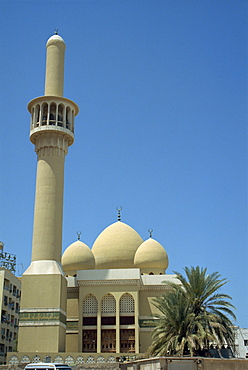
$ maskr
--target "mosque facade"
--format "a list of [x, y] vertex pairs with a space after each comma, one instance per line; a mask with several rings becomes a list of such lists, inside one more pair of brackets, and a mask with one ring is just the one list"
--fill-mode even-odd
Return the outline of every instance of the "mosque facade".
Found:
[[79, 240], [71, 244], [64, 252], [62, 258], [62, 267], [68, 281], [67, 296], [67, 314], [66, 351], [109, 355], [111, 353], [118, 357], [123, 355], [136, 356], [141, 353], [145, 353], [151, 343], [151, 332], [153, 328], [155, 309], [152, 303], [153, 298], [166, 292], [166, 282], [173, 281], [176, 277], [169, 275], [165, 275], [165, 271], [168, 266], [168, 258], [165, 250], [160, 243], [151, 237], [144, 241], [132, 227], [119, 220], [103, 230], [94, 242], [92, 249]]
[[54, 362], [63, 362], [70, 364], [113, 362], [126, 357], [140, 357], [145, 354], [151, 342], [151, 335], [154, 325], [156, 309], [152, 302], [156, 296], [161, 296], [169, 287], [168, 283], [177, 281], [174, 275], [165, 275], [168, 264], [168, 256], [163, 246], [151, 236], [145, 241], [132, 227], [121, 221], [120, 209], [118, 209], [118, 219], [99, 234], [91, 249], [79, 239], [68, 246], [62, 256], [62, 219], [63, 209], [64, 163], [69, 146], [74, 142], [74, 119], [79, 110], [76, 104], [63, 96], [65, 42], [59, 35], [55, 33], [47, 42], [45, 91], [43, 96], [34, 99], [27, 105], [31, 115], [30, 140], [35, 146], [37, 161], [36, 189], [31, 264], [22, 276], [22, 294], [19, 325], [18, 352], [8, 354], [8, 362], [12, 364], [44, 361], [48, 359]]

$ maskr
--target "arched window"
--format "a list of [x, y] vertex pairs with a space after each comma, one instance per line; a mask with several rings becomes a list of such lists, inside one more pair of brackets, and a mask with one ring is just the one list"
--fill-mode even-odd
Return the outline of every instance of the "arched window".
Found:
[[66, 127], [67, 129], [71, 129], [71, 120], [72, 122], [71, 117], [71, 111], [70, 107], [67, 107], [66, 110]]
[[74, 110], [72, 110], [71, 115], [71, 130], [74, 134]]
[[64, 127], [64, 106], [63, 104], [59, 104], [58, 107], [58, 116], [57, 118], [58, 126]]
[[35, 114], [34, 112], [35, 117], [34, 118], [35, 122], [34, 123], [34, 127], [38, 127], [40, 123], [40, 106], [38, 103], [35, 108]]
[[134, 313], [134, 299], [131, 294], [127, 293], [124, 293], [120, 299], [120, 313]]
[[95, 296], [91, 294], [88, 294], [83, 301], [83, 314], [97, 314], [98, 308], [98, 304], [97, 300]]
[[42, 108], [42, 125], [47, 125], [47, 121], [48, 109], [48, 105], [47, 103], [43, 103]]
[[53, 103], [51, 103], [50, 108], [49, 121], [49, 125], [55, 125], [56, 123], [56, 105], [53, 101]]
[[115, 299], [113, 295], [108, 293], [103, 298], [101, 304], [101, 312], [104, 313], [116, 313], [116, 303]]
[[115, 325], [116, 323], [116, 301], [113, 295], [108, 293], [103, 298], [101, 302], [101, 315], [102, 313], [101, 324], [104, 325]]

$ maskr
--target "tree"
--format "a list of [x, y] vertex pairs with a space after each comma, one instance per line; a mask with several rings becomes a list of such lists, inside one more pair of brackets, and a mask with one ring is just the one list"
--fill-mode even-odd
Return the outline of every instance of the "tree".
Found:
[[169, 292], [154, 299], [153, 302], [154, 306], [158, 308], [161, 314], [157, 316], [156, 326], [152, 335], [153, 341], [148, 353], [151, 355], [181, 355], [190, 354], [191, 356], [201, 354], [209, 348], [210, 343], [221, 345], [226, 344], [233, 347], [234, 343], [234, 335], [233, 324], [230, 317], [235, 320], [236, 318], [232, 310], [235, 307], [230, 303], [231, 297], [225, 294], [216, 292], [227, 283], [226, 279], [221, 279], [219, 273], [207, 274], [207, 269], [198, 267], [184, 268], [187, 277], [183, 277], [180, 273], [175, 272], [180, 284], [171, 283]]

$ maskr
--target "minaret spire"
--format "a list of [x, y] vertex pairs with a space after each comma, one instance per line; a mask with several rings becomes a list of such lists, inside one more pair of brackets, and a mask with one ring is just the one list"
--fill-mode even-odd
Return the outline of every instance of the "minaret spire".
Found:
[[149, 228], [148, 231], [150, 235], [150, 238], [152, 238], [152, 235], [153, 229]]
[[121, 206], [117, 206], [116, 209], [118, 213], [117, 220], [117, 221], [121, 221], [121, 213], [122, 207]]

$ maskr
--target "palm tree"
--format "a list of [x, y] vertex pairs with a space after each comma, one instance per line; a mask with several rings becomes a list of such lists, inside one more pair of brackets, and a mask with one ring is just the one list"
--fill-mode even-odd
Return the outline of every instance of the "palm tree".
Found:
[[149, 354], [154, 355], [182, 355], [186, 354], [195, 355], [199, 354], [208, 349], [210, 343], [221, 345], [227, 344], [233, 348], [234, 342], [234, 333], [232, 321], [229, 317], [236, 318], [232, 310], [234, 307], [229, 301], [231, 297], [225, 294], [216, 292], [227, 283], [226, 279], [220, 279], [220, 274], [216, 272], [212, 274], [207, 274], [207, 269], [202, 269], [198, 266], [189, 268], [185, 267], [186, 278], [179, 273], [176, 274], [180, 284], [172, 283], [170, 291], [161, 297], [154, 298], [153, 304], [160, 310], [161, 315], [157, 315], [158, 320], [152, 336], [153, 340], [151, 347], [149, 349]]

